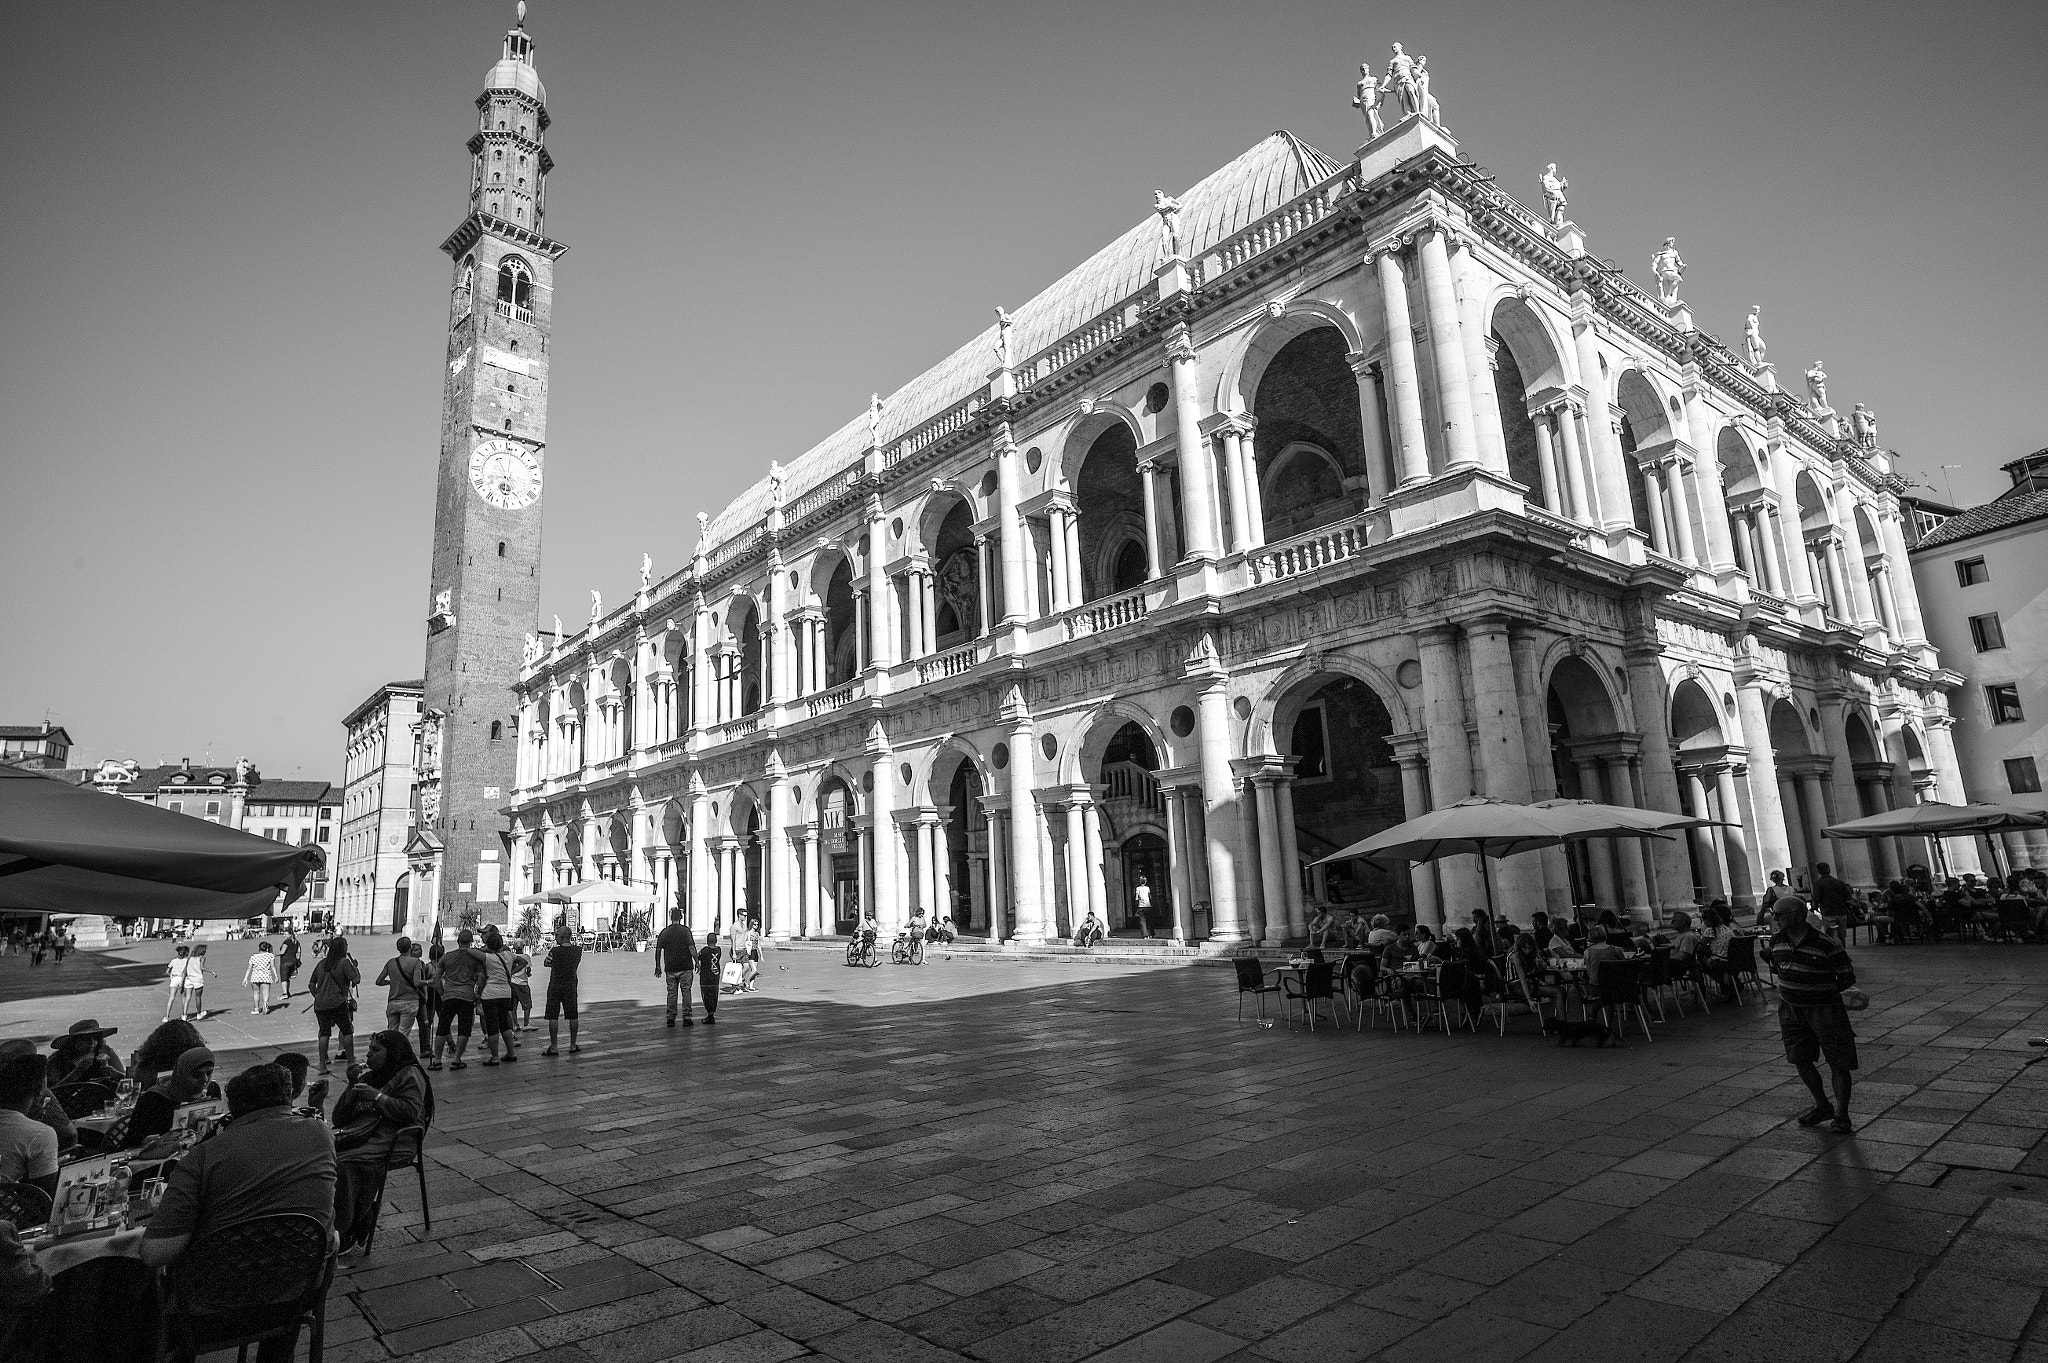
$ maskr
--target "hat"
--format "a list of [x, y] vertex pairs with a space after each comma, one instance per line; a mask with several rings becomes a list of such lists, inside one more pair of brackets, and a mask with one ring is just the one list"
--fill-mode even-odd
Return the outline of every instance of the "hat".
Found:
[[87, 1018], [74, 1023], [68, 1029], [66, 1035], [70, 1037], [82, 1037], [89, 1036], [97, 1039], [117, 1033], [120, 1030], [116, 1027], [102, 1027], [97, 1019]]

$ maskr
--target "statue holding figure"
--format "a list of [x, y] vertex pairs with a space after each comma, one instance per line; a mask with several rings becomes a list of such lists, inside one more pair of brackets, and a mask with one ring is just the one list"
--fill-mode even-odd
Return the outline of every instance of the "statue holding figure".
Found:
[[997, 321], [997, 337], [993, 345], [998, 367], [1003, 370], [1010, 370], [1013, 365], [1011, 342], [1012, 317], [1000, 306], [996, 306], [995, 310]]
[[1812, 399], [1813, 410], [1818, 414], [1825, 414], [1832, 411], [1828, 401], [1826, 385], [1827, 377], [1820, 360], [1816, 360], [1805, 373], [1805, 380]]
[[442, 590], [435, 594], [433, 615], [438, 616], [451, 616], [451, 590]]
[[1863, 403], [1859, 402], [1854, 405], [1851, 416], [1851, 430], [1856, 443], [1865, 449], [1874, 449], [1877, 445], [1877, 419], [1875, 413]]
[[1401, 103], [1404, 117], [1416, 115], [1423, 110], [1417, 86], [1415, 61], [1405, 54], [1400, 43], [1396, 42], [1391, 45], [1392, 52], [1381, 88], [1383, 93], [1390, 89], [1396, 93]]
[[1371, 74], [1369, 64], [1360, 63], [1360, 77], [1352, 105], [1359, 110], [1368, 122], [1369, 139], [1379, 137], [1384, 131], [1384, 125], [1378, 111], [1386, 93], [1375, 81]]
[[234, 780], [236, 785], [248, 785], [253, 783], [255, 776], [255, 769], [253, 763], [247, 757], [239, 757], [234, 764]]
[[1563, 191], [1569, 187], [1569, 180], [1558, 175], [1558, 163], [1549, 163], [1539, 179], [1548, 220], [1553, 227], [1561, 227], [1566, 221], [1565, 212], [1567, 200]]
[[1443, 127], [1440, 105], [1430, 91], [1430, 77], [1427, 67], [1427, 56], [1417, 56], [1414, 77], [1416, 86], [1419, 110], [1422, 117], [1438, 126]]
[[1177, 199], [1165, 195], [1163, 191], [1155, 190], [1155, 211], [1160, 218], [1166, 246], [1166, 253], [1169, 258], [1180, 258], [1182, 254], [1179, 215], [1182, 206]]
[[652, 565], [651, 554], [643, 552], [639, 576], [641, 593], [645, 593], [651, 589]]
[[1678, 286], [1683, 277], [1686, 266], [1675, 246], [1675, 237], [1667, 237], [1660, 248], [1652, 256], [1651, 271], [1658, 285], [1660, 301], [1668, 305], [1678, 303]]
[[1744, 326], [1743, 343], [1746, 361], [1750, 370], [1760, 372], [1764, 366], [1767, 348], [1760, 329], [1760, 305], [1752, 304]]

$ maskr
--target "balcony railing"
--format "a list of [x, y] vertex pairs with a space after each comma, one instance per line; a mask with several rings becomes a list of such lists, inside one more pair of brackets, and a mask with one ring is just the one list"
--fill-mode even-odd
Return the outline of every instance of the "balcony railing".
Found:
[[1120, 762], [1106, 765], [1103, 769], [1107, 798], [1111, 800], [1134, 800], [1156, 811], [1164, 809], [1157, 780], [1151, 772], [1133, 762]]
[[1366, 529], [1362, 520], [1351, 520], [1318, 529], [1282, 542], [1251, 551], [1247, 558], [1252, 584], [1259, 585], [1277, 581], [1354, 558], [1366, 548]]
[[1066, 618], [1066, 637], [1070, 640], [1101, 634], [1142, 621], [1149, 611], [1144, 589], [1076, 611]]
[[825, 692], [813, 695], [807, 698], [809, 716], [814, 718], [841, 708], [859, 698], [864, 688], [861, 678], [855, 678]]
[[969, 670], [980, 660], [978, 643], [971, 643], [945, 653], [918, 660], [918, 680], [922, 685], [963, 674]]
[[500, 316], [523, 323], [532, 323], [534, 319], [532, 309], [517, 305], [501, 298], [495, 302], [496, 309]]
[[739, 740], [753, 735], [759, 728], [758, 715], [748, 715], [721, 725], [714, 731], [714, 742], [722, 744]]

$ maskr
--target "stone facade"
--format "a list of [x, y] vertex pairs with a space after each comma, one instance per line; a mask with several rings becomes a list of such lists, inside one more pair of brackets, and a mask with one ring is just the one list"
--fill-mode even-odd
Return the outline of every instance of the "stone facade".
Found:
[[[341, 830], [334, 871], [337, 923], [350, 931], [406, 933], [416, 928], [407, 850], [414, 827], [414, 751], [419, 739], [423, 681], [386, 683], [344, 718], [346, 737]], [[420, 905], [422, 913], [431, 913], [431, 905]]]
[[502, 811], [513, 790], [515, 683], [537, 611], [553, 266], [566, 247], [543, 236], [544, 178], [552, 163], [540, 140], [549, 124], [544, 91], [533, 66], [533, 42], [521, 26], [511, 31], [478, 99], [479, 124], [468, 145], [472, 161], [468, 216], [441, 247], [454, 261], [428, 617], [421, 740], [418, 745], [416, 833], [406, 851], [412, 867], [413, 930], [480, 919], [505, 922], [506, 823]]
[[1684, 839], [1523, 854], [1493, 868], [1494, 893], [1513, 917], [1590, 903], [1647, 918], [1717, 895], [1752, 903], [1773, 869], [1804, 877], [1823, 858], [1867, 884], [1911, 849], [1822, 839], [1823, 826], [1956, 782], [1945, 687], [1904, 563], [1896, 481], [1883, 451], [1853, 440], [1695, 326], [1683, 302], [1661, 302], [1587, 255], [1579, 228], [1529, 212], [1499, 191], [1427, 113], [1407, 116], [1341, 163], [1279, 132], [1204, 180], [943, 362], [705, 519], [692, 564], [537, 655], [522, 675], [512, 871], [521, 890], [593, 876], [651, 881], [700, 928], [757, 915], [774, 937], [843, 932], [867, 903], [892, 927], [917, 909], [952, 913], [969, 933], [1030, 944], [1068, 935], [1089, 909], [1134, 932], [1140, 876], [1150, 889], [1153, 932], [1223, 945], [1299, 938], [1317, 903], [1459, 923], [1486, 893], [1470, 857], [1393, 873], [1321, 857], [1398, 820], [1479, 792], [1517, 802], [1561, 795], [1710, 814], [1729, 826]]

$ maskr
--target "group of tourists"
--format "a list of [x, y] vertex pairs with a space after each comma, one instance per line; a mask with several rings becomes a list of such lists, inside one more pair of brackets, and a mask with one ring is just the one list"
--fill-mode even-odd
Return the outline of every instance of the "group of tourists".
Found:
[[66, 954], [76, 949], [76, 937], [65, 927], [45, 927], [37, 930], [18, 923], [0, 937], [0, 953], [9, 956], [28, 955], [31, 966], [41, 966], [47, 956], [60, 965]]

